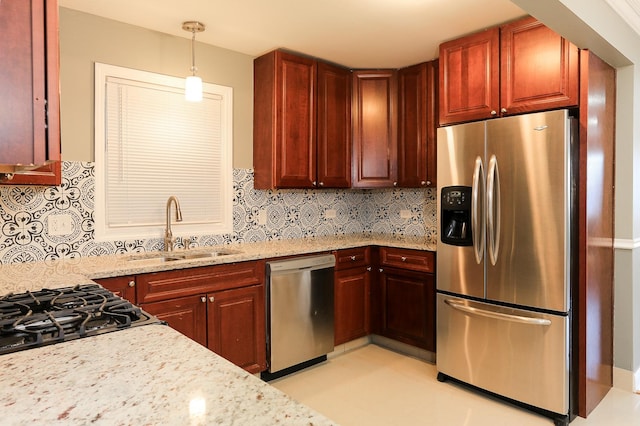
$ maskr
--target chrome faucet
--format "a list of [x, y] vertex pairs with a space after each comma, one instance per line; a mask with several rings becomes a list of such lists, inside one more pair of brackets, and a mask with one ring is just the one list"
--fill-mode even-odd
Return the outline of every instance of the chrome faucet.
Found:
[[181, 223], [182, 219], [182, 215], [179, 202], [176, 196], [171, 195], [168, 199], [166, 205], [166, 224], [164, 240], [164, 246], [166, 251], [172, 251], [174, 247], [174, 242], [171, 227], [171, 220], [170, 218], [171, 206], [172, 202], [175, 206], [176, 214], [176, 221]]

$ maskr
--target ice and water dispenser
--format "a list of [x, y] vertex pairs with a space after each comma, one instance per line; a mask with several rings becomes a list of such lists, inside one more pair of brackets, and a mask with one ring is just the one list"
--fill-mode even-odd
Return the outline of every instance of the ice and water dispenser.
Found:
[[442, 242], [447, 244], [459, 246], [471, 246], [473, 243], [472, 237], [471, 216], [471, 187], [463, 186], [448, 186], [441, 189], [441, 228], [440, 233]]

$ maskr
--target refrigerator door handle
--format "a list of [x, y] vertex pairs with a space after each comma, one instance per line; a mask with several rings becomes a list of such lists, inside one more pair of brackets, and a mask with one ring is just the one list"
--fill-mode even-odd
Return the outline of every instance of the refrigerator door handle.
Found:
[[487, 212], [488, 238], [488, 247], [489, 257], [492, 265], [496, 265], [498, 259], [500, 234], [500, 182], [498, 164], [496, 156], [492, 155], [489, 162], [489, 169], [487, 183]]
[[471, 220], [472, 230], [471, 229], [475, 258], [478, 265], [483, 261], [484, 256], [485, 238], [484, 218], [481, 216], [484, 210], [479, 211], [479, 202], [480, 198], [479, 193], [481, 187], [484, 192], [484, 170], [482, 160], [480, 157], [476, 157], [473, 176], [472, 191], [472, 205], [471, 212], [472, 216]]
[[540, 318], [533, 318], [516, 315], [511, 315], [497, 312], [489, 311], [473, 307], [458, 303], [456, 301], [449, 299], [445, 299], [444, 302], [451, 307], [468, 314], [501, 320], [532, 325], [548, 326], [551, 325], [551, 320]]

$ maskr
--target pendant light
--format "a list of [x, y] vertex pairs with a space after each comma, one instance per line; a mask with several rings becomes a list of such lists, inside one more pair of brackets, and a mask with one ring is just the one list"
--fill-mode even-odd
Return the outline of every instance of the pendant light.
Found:
[[193, 102], [198, 102], [202, 100], [202, 81], [200, 77], [196, 76], [197, 68], [195, 65], [195, 36], [197, 32], [201, 32], [205, 30], [205, 25], [197, 21], [187, 21], [182, 23], [182, 29], [192, 33], [191, 46], [191, 53], [192, 61], [190, 70], [192, 75], [186, 77], [185, 84], [185, 100]]

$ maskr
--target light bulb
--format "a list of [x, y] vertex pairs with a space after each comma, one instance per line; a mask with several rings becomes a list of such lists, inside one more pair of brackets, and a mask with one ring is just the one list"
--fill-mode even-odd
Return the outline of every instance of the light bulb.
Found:
[[202, 101], [202, 81], [200, 77], [194, 75], [186, 77], [185, 83], [185, 100], [192, 102], [197, 102]]

